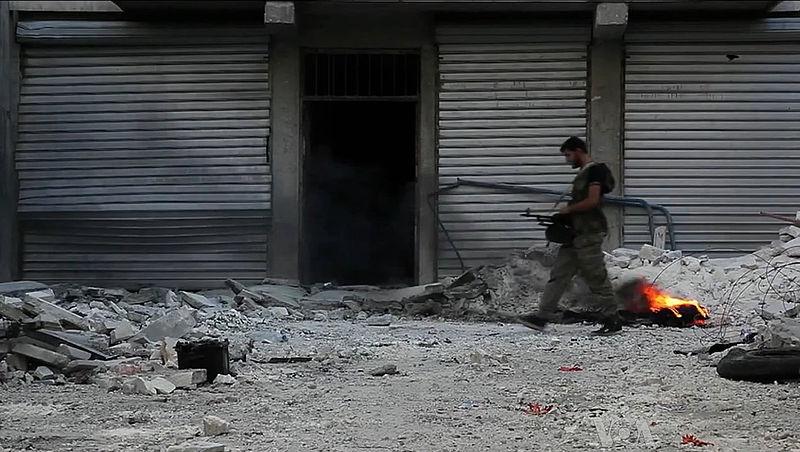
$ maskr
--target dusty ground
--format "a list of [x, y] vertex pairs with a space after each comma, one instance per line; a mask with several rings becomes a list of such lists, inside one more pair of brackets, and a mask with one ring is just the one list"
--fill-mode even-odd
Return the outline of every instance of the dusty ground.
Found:
[[[674, 349], [692, 349], [707, 343], [703, 329], [628, 328], [623, 335], [607, 338], [591, 338], [589, 325], [558, 325], [548, 334], [540, 334], [515, 325], [400, 320], [385, 328], [344, 321], [284, 323], [287, 343], [258, 343], [252, 357], [313, 354], [315, 361], [302, 364], [240, 364], [237, 385], [203, 388], [156, 397], [107, 393], [94, 385], [0, 387], [0, 451], [160, 451], [198, 435], [203, 415], [212, 414], [231, 421], [233, 432], [213, 439], [234, 451], [479, 451], [594, 450], [726, 450], [781, 451], [800, 450], [800, 421], [797, 416], [800, 394], [799, 384], [765, 385], [722, 380], [707, 362], [673, 353]], [[387, 363], [397, 364], [400, 375], [369, 377], [369, 370]], [[522, 410], [530, 402], [556, 406], [548, 415], [533, 415]], [[703, 447], [680, 445], [684, 433], [714, 444]], [[583, 371], [559, 372], [560, 366], [580, 366]]]

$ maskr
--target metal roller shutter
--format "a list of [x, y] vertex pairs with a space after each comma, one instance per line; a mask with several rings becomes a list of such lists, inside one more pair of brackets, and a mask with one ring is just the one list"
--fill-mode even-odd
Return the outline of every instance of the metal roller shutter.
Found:
[[[585, 136], [587, 104], [587, 48], [589, 37], [589, 26], [532, 23], [524, 25], [442, 25], [437, 28], [440, 81], [439, 106], [439, 183], [443, 186], [456, 182], [457, 178], [530, 185], [565, 191], [573, 175], [558, 152], [559, 145], [570, 135]], [[463, 187], [440, 196], [438, 207], [440, 216], [468, 267], [498, 261], [514, 250], [529, 247], [534, 240], [544, 239], [541, 227], [519, 215], [528, 207], [547, 212], [555, 202], [552, 198]], [[459, 272], [460, 264], [449, 242], [442, 236], [439, 240], [439, 274], [444, 275]]]
[[[752, 22], [700, 23], [646, 23], [632, 26], [627, 35], [625, 126], [625, 194], [668, 206], [674, 216], [678, 246], [685, 251], [725, 254], [754, 249], [773, 240], [779, 225], [756, 215], [763, 210], [792, 214], [800, 208], [800, 49], [800, 22], [796, 19], [775, 19]], [[625, 217], [625, 244], [636, 247], [649, 240], [645, 218], [640, 211], [627, 210]]]
[[[16, 162], [19, 180], [19, 210], [24, 221], [23, 274], [28, 278], [50, 281], [125, 281], [142, 283], [170, 281], [180, 286], [217, 285], [228, 276], [256, 279], [265, 275], [271, 177], [268, 154], [270, 99], [268, 69], [268, 36], [260, 29], [184, 29], [173, 31], [127, 23], [128, 39], [105, 40], [103, 22], [92, 22], [89, 28], [59, 21], [46, 27], [21, 22], [22, 70]], [[41, 42], [24, 31], [43, 28], [62, 39]], [[70, 35], [72, 29], [82, 30], [79, 42]], [[97, 34], [93, 44], [87, 30]], [[197, 218], [213, 218], [208, 224]]]

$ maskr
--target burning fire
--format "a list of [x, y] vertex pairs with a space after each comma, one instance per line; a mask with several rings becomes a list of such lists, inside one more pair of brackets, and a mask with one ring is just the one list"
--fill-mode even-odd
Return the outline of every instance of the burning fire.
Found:
[[693, 325], [703, 325], [705, 320], [709, 318], [709, 311], [695, 300], [674, 297], [650, 283], [642, 282], [641, 291], [644, 300], [647, 304], [647, 309], [654, 314], [659, 314], [665, 311], [670, 312], [676, 318], [681, 319], [686, 315], [695, 317], [686, 323]]

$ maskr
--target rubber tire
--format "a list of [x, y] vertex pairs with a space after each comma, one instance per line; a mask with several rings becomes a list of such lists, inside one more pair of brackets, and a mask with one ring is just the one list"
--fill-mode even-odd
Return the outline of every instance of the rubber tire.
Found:
[[738, 348], [733, 348], [726, 356], [721, 359], [717, 366], [717, 372], [721, 377], [734, 380], [761, 382], [768, 382], [794, 380], [800, 379], [800, 348], [762, 349], [748, 351]]

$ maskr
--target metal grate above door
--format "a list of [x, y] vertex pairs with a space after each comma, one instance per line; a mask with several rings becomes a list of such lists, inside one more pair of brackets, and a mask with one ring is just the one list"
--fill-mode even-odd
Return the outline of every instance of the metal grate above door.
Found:
[[412, 53], [309, 53], [305, 55], [304, 78], [304, 95], [307, 100], [330, 98], [406, 98], [415, 99], [419, 91], [419, 55]]

